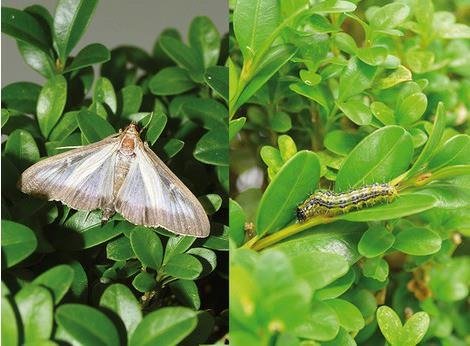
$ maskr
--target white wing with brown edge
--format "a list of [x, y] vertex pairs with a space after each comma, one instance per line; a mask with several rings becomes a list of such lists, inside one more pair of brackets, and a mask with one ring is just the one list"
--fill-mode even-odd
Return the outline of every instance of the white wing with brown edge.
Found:
[[210, 225], [206, 214], [201, 204], [193, 194], [156, 155], [146, 143], [140, 142], [135, 149], [136, 156], [132, 164], [123, 184], [116, 197], [115, 208], [124, 218], [133, 223], [153, 227], [162, 227], [177, 234], [199, 237], [207, 237], [210, 232]]
[[45, 159], [28, 168], [21, 176], [18, 185], [22, 192], [46, 199], [59, 201], [74, 209], [87, 211], [100, 208], [111, 202], [113, 197], [113, 185], [115, 161], [120, 142], [117, 134], [113, 135], [101, 141]]

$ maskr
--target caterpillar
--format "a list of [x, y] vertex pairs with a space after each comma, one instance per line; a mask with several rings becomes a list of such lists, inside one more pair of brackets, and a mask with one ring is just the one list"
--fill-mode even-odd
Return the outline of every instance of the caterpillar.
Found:
[[351, 210], [355, 210], [360, 209], [365, 206], [371, 206], [379, 203], [392, 201], [397, 195], [397, 191], [395, 186], [385, 183], [376, 183], [364, 186], [357, 189], [338, 193], [327, 190], [320, 190], [311, 195], [302, 203], [298, 206], [296, 212], [298, 221], [302, 222], [312, 217], [321, 215], [326, 216], [333, 216], [345, 213]]

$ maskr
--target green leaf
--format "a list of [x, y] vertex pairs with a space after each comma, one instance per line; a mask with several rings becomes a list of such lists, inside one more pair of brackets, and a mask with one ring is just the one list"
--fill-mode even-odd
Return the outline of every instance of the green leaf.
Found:
[[387, 280], [389, 272], [389, 267], [387, 262], [383, 259], [379, 257], [371, 258], [365, 260], [363, 264], [363, 272], [364, 276], [370, 278], [383, 282]]
[[295, 143], [291, 137], [287, 135], [282, 135], [278, 137], [278, 145], [280, 154], [283, 161], [287, 161], [294, 156], [297, 152], [297, 147]]
[[229, 86], [228, 81], [228, 75], [229, 71], [227, 67], [223, 66], [212, 66], [207, 68], [204, 75], [204, 79], [207, 84], [212, 88], [215, 93], [221, 97], [228, 103]]
[[192, 255], [196, 257], [201, 263], [203, 267], [203, 270], [200, 276], [201, 277], [205, 276], [209, 274], [216, 269], [217, 263], [217, 257], [214, 251], [210, 250], [211, 249], [202, 248], [196, 247], [198, 248], [191, 248], [187, 253]]
[[94, 89], [93, 100], [95, 102], [99, 102], [107, 105], [114, 115], [117, 109], [117, 101], [115, 91], [113, 86], [110, 80], [104, 77], [100, 77], [96, 82]]
[[360, 254], [366, 257], [370, 258], [378, 256], [386, 252], [393, 244], [395, 240], [394, 235], [390, 232], [383, 226], [376, 226], [368, 229], [362, 236], [360, 241], [358, 245], [358, 250]]
[[54, 304], [58, 304], [65, 295], [69, 289], [73, 281], [74, 277], [74, 272], [72, 268], [68, 265], [63, 264], [54, 267], [48, 270], [37, 277], [31, 283], [47, 288], [52, 293]]
[[174, 38], [170, 36], [162, 36], [159, 41], [159, 43], [164, 52], [179, 66], [189, 71], [189, 74], [194, 81], [198, 82], [202, 82], [202, 75], [204, 68], [203, 62], [201, 58], [200, 58], [196, 49], [193, 49], [187, 46], [180, 40]]
[[136, 275], [132, 282], [132, 284], [138, 291], [143, 292], [148, 292], [155, 288], [157, 283], [155, 279], [154, 275], [151, 274], [146, 272], [140, 272], [140, 273]]
[[225, 126], [211, 130], [202, 136], [200, 140], [197, 143], [193, 154], [196, 159], [204, 163], [223, 166], [227, 166], [229, 163], [229, 156], [227, 144], [228, 133], [227, 128]]
[[[6, 297], [2, 295], [1, 302], [1, 314], [2, 318], [1, 323], [1, 341], [2, 345], [18, 345], [19, 336], [19, 332], [18, 330], [19, 324], [16, 319], [15, 312], [10, 302]], [[2, 287], [2, 291], [4, 291], [4, 287]]]
[[65, 330], [69, 337], [65, 340], [73, 344], [92, 345], [119, 345], [120, 341], [118, 333], [114, 325], [105, 314], [94, 308], [88, 306], [77, 304], [65, 304], [58, 307], [56, 311], [55, 316], [58, 325]]
[[298, 327], [295, 331], [295, 335], [303, 338], [312, 339], [320, 341], [325, 341], [333, 339], [337, 334], [339, 330], [339, 321], [336, 312], [327, 303], [320, 301], [314, 301], [312, 305], [310, 318], [303, 324]]
[[323, 1], [315, 4], [311, 6], [311, 11], [317, 13], [336, 13], [351, 12], [355, 10], [357, 6], [353, 3], [348, 1], [336, 0], [338, 1]]
[[156, 112], [152, 117], [152, 118], [145, 135], [145, 139], [151, 146], [155, 144], [155, 143], [158, 139], [163, 131], [167, 123], [167, 115], [161, 112]]
[[11, 36], [16, 39], [30, 44], [38, 48], [47, 53], [50, 45], [48, 37], [39, 23], [31, 14], [14, 8], [2, 7], [1, 26], [3, 34], [4, 33]]
[[395, 201], [389, 204], [385, 204], [372, 207], [348, 213], [338, 217], [343, 220], [353, 221], [357, 222], [374, 221], [389, 220], [415, 214], [433, 208], [437, 202], [435, 197], [423, 194], [416, 193], [414, 194], [409, 194], [398, 197]]
[[[337, 298], [348, 290], [352, 285], [356, 279], [356, 275], [354, 270], [350, 269], [346, 274], [321, 289], [317, 290], [314, 295], [316, 299], [324, 300], [328, 299]], [[375, 296], [373, 299], [375, 300]], [[375, 306], [374, 311], [375, 313]]]
[[368, 106], [366, 106], [363, 102], [359, 100], [355, 100], [351, 99], [339, 105], [339, 107], [348, 118], [353, 122], [358, 125], [369, 125], [372, 119], [372, 114]]
[[294, 56], [296, 49], [294, 46], [287, 44], [282, 44], [271, 48], [269, 52], [268, 52], [251, 80], [241, 93], [237, 100], [233, 99], [234, 104], [230, 110], [232, 114], [252, 97], [276, 72]]
[[195, 98], [188, 102], [184, 103], [182, 109], [185, 115], [189, 118], [203, 124], [205, 129], [214, 129], [226, 127], [227, 110], [225, 106], [219, 102], [213, 99], [207, 99]]
[[36, 109], [37, 118], [40, 130], [44, 137], [47, 138], [55, 125], [56, 125], [60, 118], [64, 109], [67, 97], [67, 83], [64, 77], [60, 75], [56, 75], [48, 80], [42, 89], [38, 98]]
[[290, 117], [289, 114], [288, 114], [284, 112], [280, 111], [275, 113], [274, 113], [272, 117], [270, 119], [270, 125], [272, 130], [280, 133], [289, 131], [290, 130], [292, 126], [292, 122]]
[[374, 83], [374, 88], [381, 89], [387, 89], [396, 85], [403, 82], [412, 80], [412, 72], [402, 65], [399, 65], [397, 69], [392, 72], [385, 77], [378, 80]]
[[175, 138], [172, 138], [164, 145], [163, 150], [169, 159], [170, 158], [174, 156], [183, 148], [184, 144], [184, 142], [180, 140]]
[[15, 300], [21, 319], [24, 332], [24, 342], [32, 342], [43, 339], [48, 340], [51, 334], [53, 326], [53, 301], [48, 289], [30, 284], [23, 287], [15, 296]]
[[229, 235], [232, 240], [239, 246], [242, 244], [245, 238], [245, 223], [246, 217], [244, 212], [240, 205], [234, 200], [230, 199], [229, 202], [229, 213], [230, 231]]
[[141, 262], [145, 266], [154, 269], [158, 271], [162, 263], [163, 253], [163, 247], [161, 241], [159, 237], [155, 232], [150, 229], [143, 227], [137, 227], [131, 232], [130, 239], [132, 248], [137, 257]]
[[355, 58], [351, 58], [349, 61], [347, 66], [341, 75], [339, 80], [338, 99], [341, 103], [346, 100], [353, 96], [361, 93], [365, 90], [371, 87], [376, 73], [376, 68], [359, 61]]
[[220, 40], [220, 35], [215, 26], [209, 18], [205, 16], [194, 17], [190, 25], [189, 32], [189, 41], [190, 45], [198, 54], [200, 61], [202, 61], [205, 68], [216, 65], [218, 60], [221, 41]]
[[196, 85], [191, 79], [187, 71], [179, 67], [168, 67], [159, 71], [157, 74], [153, 76], [149, 83], [149, 87], [151, 92], [156, 95], [173, 95], [180, 94], [193, 89]]
[[404, 98], [398, 105], [396, 116], [399, 124], [407, 125], [415, 122], [421, 118], [425, 111], [427, 107], [427, 99], [425, 94], [421, 93], [414, 93]]
[[116, 283], [118, 284], [113, 284], [106, 288], [106, 289], [101, 296], [99, 303], [100, 307], [103, 307], [109, 309], [117, 314], [124, 323], [128, 335], [130, 336], [142, 319], [142, 312], [139, 303], [129, 288], [122, 284]]
[[183, 253], [189, 249], [196, 239], [195, 237], [185, 236], [174, 236], [169, 239], [166, 245], [164, 258], [163, 263], [167, 263], [170, 258], [175, 255]]
[[392, 3], [381, 7], [375, 11], [373, 15], [369, 21], [371, 26], [375, 29], [392, 29], [401, 24], [405, 21], [409, 14], [410, 10], [408, 6], [404, 4], [400, 3]]
[[380, 329], [382, 333], [388, 342], [392, 345], [399, 345], [400, 337], [402, 326], [401, 322], [397, 314], [390, 307], [386, 306], [382, 306], [377, 309], [377, 321]]
[[185, 253], [172, 256], [164, 265], [162, 269], [165, 273], [171, 276], [181, 279], [186, 279], [190, 280], [195, 279], [200, 275], [203, 269], [202, 264], [193, 256]]
[[396, 124], [393, 110], [391, 109], [385, 104], [381, 102], [374, 102], [370, 105], [370, 109], [375, 117], [381, 122], [385, 125], [392, 125]]
[[328, 253], [314, 252], [305, 252], [293, 256], [289, 256], [294, 270], [299, 277], [304, 279], [311, 287], [313, 291], [326, 286], [345, 274], [349, 269], [347, 261], [340, 255]]
[[320, 166], [318, 158], [315, 153], [307, 151], [301, 151], [291, 158], [281, 169], [266, 190], [260, 202], [256, 218], [256, 231], [259, 236], [277, 231], [293, 219], [293, 212], [297, 206], [316, 185], [318, 181], [320, 173]]
[[436, 116], [433, 127], [429, 136], [429, 138], [421, 152], [411, 168], [407, 173], [407, 177], [411, 177], [418, 172], [424, 169], [427, 163], [433, 156], [437, 150], [440, 142], [444, 133], [445, 128], [446, 124], [446, 118], [444, 106], [443, 102], [439, 102], [436, 112]]
[[240, 132], [244, 125], [246, 121], [246, 119], [245, 117], [241, 117], [233, 120], [230, 120], [229, 125], [229, 142]]
[[73, 0], [59, 0], [54, 17], [53, 30], [55, 46], [60, 60], [64, 64], [69, 54], [76, 45], [84, 33], [90, 21], [98, 2], [97, 0], [81, 0], [77, 1]]
[[202, 205], [206, 213], [206, 214], [211, 215], [217, 212], [220, 208], [222, 204], [222, 197], [221, 197], [217, 194], [207, 194], [207, 195], [199, 197], [199, 201]]
[[368, 47], [360, 48], [357, 50], [357, 54], [358, 58], [367, 64], [373, 66], [382, 65], [385, 61], [388, 53], [387, 48], [380, 46], [376, 46], [374, 47]]
[[11, 159], [12, 163], [21, 171], [25, 169], [34, 163], [38, 161], [40, 157], [39, 150], [36, 143], [34, 139], [30, 133], [26, 131], [21, 129], [17, 129], [10, 134], [6, 143], [5, 147], [4, 154]]
[[460, 165], [470, 164], [470, 155], [467, 154], [470, 152], [470, 136], [464, 134], [460, 134], [450, 138], [450, 139], [446, 141], [429, 163], [428, 168], [432, 170], [436, 170], [445, 166]]
[[78, 127], [77, 115], [80, 113], [77, 111], [72, 111], [64, 114], [51, 132], [49, 137], [50, 141], [61, 140], [71, 135]]
[[325, 302], [335, 311], [337, 315], [339, 320], [339, 324], [347, 331], [356, 332], [364, 327], [364, 319], [361, 313], [354, 304], [342, 299], [332, 299]]
[[293, 91], [314, 101], [324, 108], [328, 113], [330, 110], [330, 103], [323, 88], [319, 86], [310, 86], [304, 83], [297, 83], [289, 85], [289, 88]]
[[433, 231], [427, 228], [423, 227], [413, 227], [411, 228], [407, 228], [401, 231], [396, 235], [396, 239], [393, 247], [398, 250], [410, 255], [421, 256], [432, 254], [437, 252], [441, 247], [441, 239], [439, 235]]
[[195, 312], [187, 308], [179, 307], [164, 307], [147, 315], [137, 327], [131, 337], [129, 345], [131, 346], [172, 345], [176, 345], [188, 335], [197, 326], [197, 317]]
[[233, 13], [233, 21], [234, 33], [245, 61], [251, 60], [260, 49], [263, 44], [277, 28], [280, 21], [280, 9], [278, 1], [274, 0], [238, 0]]
[[335, 130], [330, 132], [325, 136], [324, 143], [325, 147], [332, 152], [339, 155], [345, 155], [349, 154], [358, 143], [361, 139], [355, 134], [340, 130]]
[[405, 171], [408, 167], [411, 161], [413, 153], [413, 144], [411, 136], [407, 131], [400, 127], [396, 126], [386, 126], [374, 132], [362, 140], [351, 152], [342, 165], [338, 173], [335, 186], [335, 191], [341, 191], [360, 186], [377, 182], [388, 181]]
[[111, 56], [109, 51], [104, 45], [97, 43], [93, 43], [95, 44], [90, 44], [83, 48], [72, 61], [64, 70], [64, 74], [65, 73], [81, 69], [85, 67], [90, 66], [108, 61]]
[[417, 345], [422, 339], [426, 333], [428, 329], [430, 322], [429, 315], [425, 312], [417, 312], [406, 321], [403, 327], [401, 335], [400, 342], [403, 345]]
[[1, 221], [2, 230], [1, 234], [2, 262], [2, 270], [4, 265], [8, 269], [9, 268], [23, 260], [33, 253], [37, 246], [37, 240], [35, 234], [30, 228], [18, 223], [6, 220]]
[[18, 39], [17, 44], [19, 51], [26, 63], [36, 71], [46, 78], [49, 78], [53, 76], [55, 72], [55, 68], [54, 63], [52, 59], [49, 55], [39, 48], [33, 45]]
[[120, 94], [120, 98], [121, 104], [119, 114], [125, 117], [131, 114], [137, 113], [141, 107], [143, 96], [143, 92], [141, 87], [136, 85], [130, 85], [121, 89]]
[[83, 135], [88, 143], [93, 143], [103, 139], [116, 132], [110, 123], [101, 117], [87, 110], [81, 110], [77, 117], [78, 125]]
[[2, 107], [3, 105], [7, 108], [17, 110], [29, 114], [36, 114], [36, 106], [40, 92], [42, 87], [34, 83], [24, 82], [16, 82], [8, 85], [2, 88], [1, 97], [2, 95]]
[[200, 299], [197, 286], [194, 281], [188, 280], [177, 280], [170, 283], [169, 285], [173, 294], [174, 294], [180, 303], [186, 306], [195, 310], [200, 310]]
[[127, 260], [131, 258], [135, 258], [135, 254], [132, 248], [130, 241], [126, 236], [123, 235], [111, 241], [106, 244], [106, 257], [115, 261], [120, 261]]

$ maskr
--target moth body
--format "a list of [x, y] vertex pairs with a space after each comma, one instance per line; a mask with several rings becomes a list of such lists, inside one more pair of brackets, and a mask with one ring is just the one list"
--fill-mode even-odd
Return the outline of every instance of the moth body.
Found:
[[74, 209], [90, 211], [96, 209], [102, 209], [102, 219], [105, 223], [116, 211], [133, 224], [151, 227], [162, 227], [177, 234], [205, 237], [209, 235], [210, 225], [203, 207], [192, 193], [171, 171], [140, 138], [140, 134], [134, 124], [130, 124], [126, 129], [101, 141], [45, 159], [28, 168], [21, 176], [18, 185], [22, 192], [50, 200], [57, 200]]

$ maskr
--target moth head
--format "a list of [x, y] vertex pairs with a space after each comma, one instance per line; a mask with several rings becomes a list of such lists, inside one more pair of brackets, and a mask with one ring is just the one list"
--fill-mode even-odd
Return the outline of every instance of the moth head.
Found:
[[139, 135], [140, 132], [139, 131], [137, 124], [134, 122], [133, 122], [127, 126], [124, 130], [125, 133], [135, 135]]

